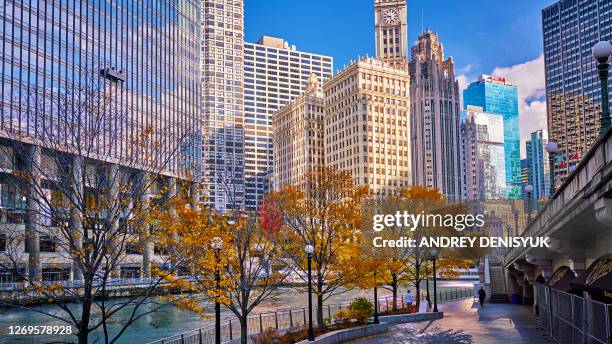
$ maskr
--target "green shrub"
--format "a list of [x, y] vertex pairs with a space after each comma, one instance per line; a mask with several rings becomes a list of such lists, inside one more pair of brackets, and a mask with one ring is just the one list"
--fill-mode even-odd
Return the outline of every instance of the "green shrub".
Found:
[[362, 298], [357, 298], [352, 301], [349, 307], [349, 310], [366, 314], [368, 317], [374, 314], [374, 307], [372, 303], [368, 299], [361, 297]]

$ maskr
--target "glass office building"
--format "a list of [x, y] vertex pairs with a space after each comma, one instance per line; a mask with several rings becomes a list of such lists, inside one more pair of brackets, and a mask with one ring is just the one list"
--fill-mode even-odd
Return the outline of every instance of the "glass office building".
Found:
[[464, 145], [465, 183], [465, 195], [467, 200], [476, 201], [502, 199], [506, 198], [507, 187], [505, 151], [505, 130], [504, 119], [502, 115], [484, 112], [482, 107], [468, 106], [465, 114], [466, 119], [462, 126]]
[[273, 138], [272, 117], [278, 110], [305, 93], [307, 82], [311, 74], [316, 75], [321, 85], [331, 77], [333, 72], [333, 57], [300, 51], [281, 38], [263, 36], [255, 43], [245, 42], [245, 72], [244, 76], [245, 100], [245, 165], [246, 209], [257, 209], [262, 198], [269, 190], [273, 175]]
[[531, 133], [530, 139], [526, 141], [526, 154], [527, 184], [532, 185], [534, 189], [532, 199], [547, 199], [550, 192], [549, 160], [547, 151], [544, 148], [548, 141], [548, 136], [546, 130], [539, 130]]
[[463, 92], [463, 101], [466, 108], [470, 105], [475, 106], [482, 107], [484, 112], [502, 115], [503, 119], [504, 134], [505, 174], [507, 186], [506, 196], [511, 199], [519, 199], [521, 195], [520, 139], [518, 115], [518, 91], [517, 87], [507, 82], [505, 78], [485, 75], [481, 75], [477, 81], [470, 84]]
[[182, 0], [178, 1], [57, 1], [32, 0], [28, 1], [2, 1], [0, 7], [0, 74], [2, 127], [8, 130], [32, 137], [70, 140], [61, 134], [72, 123], [86, 119], [86, 112], [73, 112], [68, 119], [65, 106], [72, 100], [87, 96], [84, 92], [95, 92], [95, 101], [98, 105], [106, 99], [117, 116], [104, 121], [100, 129], [104, 134], [98, 143], [100, 151], [105, 150], [104, 155], [121, 163], [121, 159], [133, 159], [134, 142], [142, 144], [138, 134], [149, 129], [153, 135], [147, 143], [164, 147], [180, 147], [181, 157], [174, 159], [167, 169], [171, 174], [182, 173], [187, 169], [190, 175], [196, 174], [199, 163], [198, 149], [200, 84], [199, 57], [199, 24], [200, 10], [199, 1]]
[[[598, 41], [612, 41], [612, 2], [600, 0], [561, 0], [543, 9], [542, 16], [548, 131], [551, 140], [556, 141], [560, 149], [555, 164], [556, 180], [561, 181], [567, 176], [571, 168], [581, 161], [583, 155], [599, 136], [601, 103], [600, 84], [597, 72], [596, 62], [592, 56], [591, 49]], [[607, 81], [612, 85], [612, 73]], [[612, 88], [610, 88], [610, 100], [612, 105]]]

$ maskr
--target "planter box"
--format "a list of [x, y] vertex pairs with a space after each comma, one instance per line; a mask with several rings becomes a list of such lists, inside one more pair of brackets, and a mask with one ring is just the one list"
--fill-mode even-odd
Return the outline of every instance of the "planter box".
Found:
[[382, 322], [391, 323], [389, 324], [404, 323], [417, 322], [429, 320], [435, 320], [443, 318], [443, 312], [427, 312], [425, 313], [419, 313], [405, 314], [395, 315], [379, 316], [379, 321]]
[[382, 322], [381, 323], [345, 329], [326, 333], [314, 339], [314, 341], [310, 342], [307, 340], [302, 341], [297, 344], [300, 344], [316, 343], [321, 344], [334, 344], [341, 343], [363, 337], [365, 337], [387, 332], [388, 328], [388, 323]]

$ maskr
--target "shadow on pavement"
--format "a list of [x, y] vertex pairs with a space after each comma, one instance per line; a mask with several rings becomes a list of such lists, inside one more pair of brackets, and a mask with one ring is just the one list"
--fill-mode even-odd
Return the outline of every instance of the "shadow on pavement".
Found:
[[432, 331], [414, 336], [414, 339], [420, 343], [428, 343], [461, 344], [468, 344], [473, 342], [471, 335], [465, 333], [461, 330], [448, 330], [442, 331], [438, 328], [433, 328]]

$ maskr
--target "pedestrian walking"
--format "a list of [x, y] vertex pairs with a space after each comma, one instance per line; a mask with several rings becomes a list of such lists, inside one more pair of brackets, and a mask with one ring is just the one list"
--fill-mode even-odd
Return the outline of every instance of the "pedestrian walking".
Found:
[[486, 293], [482, 286], [480, 286], [480, 289], [478, 291], [479, 302], [481, 307], [485, 306], [484, 305], [484, 302], [486, 297]]

